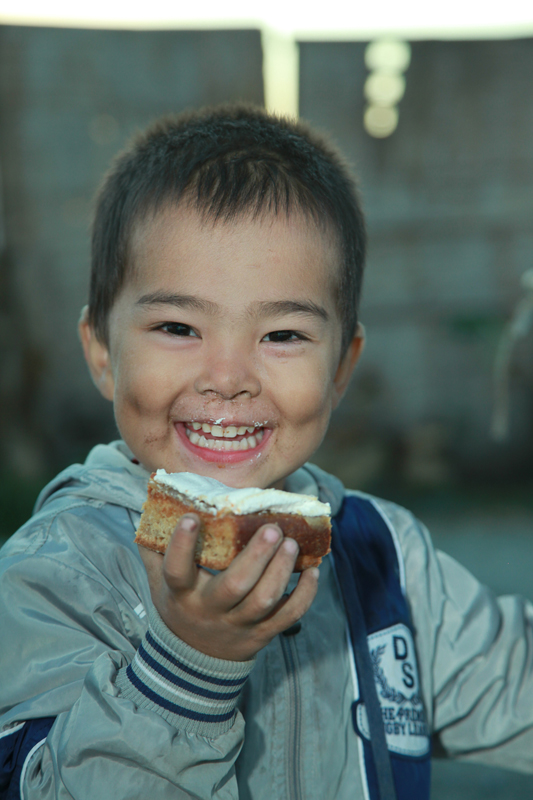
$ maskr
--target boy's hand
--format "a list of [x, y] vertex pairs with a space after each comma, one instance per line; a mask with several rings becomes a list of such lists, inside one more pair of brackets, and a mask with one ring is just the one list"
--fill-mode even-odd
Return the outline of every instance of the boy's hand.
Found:
[[288, 598], [284, 595], [293, 570], [298, 551], [298, 544], [293, 539], [284, 539], [280, 528], [272, 525], [262, 525], [226, 570], [214, 575], [198, 567], [193, 559], [200, 522], [195, 514], [187, 514], [179, 521], [164, 556], [142, 547], [139, 551], [147, 571], [153, 603], [168, 628], [188, 644], [199, 651], [216, 658], [240, 661], [249, 660], [272, 639], [300, 619], [310, 606], [317, 591], [318, 569], [308, 569], [302, 573], [297, 586]]

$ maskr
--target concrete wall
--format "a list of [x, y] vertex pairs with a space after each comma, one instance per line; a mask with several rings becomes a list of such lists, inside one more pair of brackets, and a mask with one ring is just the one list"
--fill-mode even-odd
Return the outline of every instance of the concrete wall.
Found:
[[388, 461], [406, 475], [424, 471], [437, 482], [455, 469], [480, 477], [516, 475], [532, 467], [533, 455], [533, 333], [516, 351], [513, 370], [511, 439], [506, 445], [495, 445], [488, 436], [492, 403], [492, 365], [497, 339], [520, 294], [519, 277], [533, 265], [533, 107], [529, 97], [533, 80], [533, 40], [479, 42], [414, 42], [398, 130], [388, 139], [372, 139], [363, 129], [365, 65], [365, 43], [305, 43], [301, 45], [301, 115], [325, 130], [330, 131], [359, 173], [369, 226], [370, 254], [361, 316], [368, 333], [368, 347], [349, 396], [337, 418], [336, 448], [351, 436], [351, 448], [365, 454], [361, 465], [354, 454], [353, 475], [364, 476]]

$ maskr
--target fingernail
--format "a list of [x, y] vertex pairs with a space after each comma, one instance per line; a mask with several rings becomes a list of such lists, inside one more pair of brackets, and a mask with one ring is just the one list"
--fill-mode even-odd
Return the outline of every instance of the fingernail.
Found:
[[296, 553], [297, 552], [299, 548], [297, 542], [294, 540], [289, 538], [285, 540], [283, 546], [288, 553], [292, 555]]
[[197, 525], [197, 521], [192, 517], [184, 516], [180, 522], [180, 527], [186, 531], [191, 532], [195, 529]]
[[320, 575], [320, 571], [319, 570], [317, 567], [314, 567], [310, 569], [310, 571], [314, 578], [318, 581]]
[[280, 537], [280, 533], [278, 529], [273, 527], [267, 527], [263, 533], [263, 537], [265, 541], [272, 544], [278, 541]]

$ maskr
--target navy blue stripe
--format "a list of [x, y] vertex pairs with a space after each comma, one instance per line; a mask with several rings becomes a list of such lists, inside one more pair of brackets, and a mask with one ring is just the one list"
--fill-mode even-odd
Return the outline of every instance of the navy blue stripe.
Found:
[[397, 800], [391, 762], [387, 745], [382, 715], [382, 710], [376, 689], [365, 626], [365, 618], [362, 611], [354, 565], [347, 556], [343, 539], [346, 539], [346, 530], [339, 527], [334, 519], [331, 545], [336, 571], [343, 594], [356, 665], [359, 687], [366, 709], [370, 735], [370, 744], [377, 777], [378, 797], [382, 800]]
[[156, 693], [139, 680], [133, 671], [130, 664], [126, 670], [126, 674], [134, 686], [146, 697], [158, 705], [180, 716], [198, 721], [214, 723], [224, 722], [232, 719], [236, 711], [232, 710], [223, 714], [205, 714], [184, 708], [167, 700]]
[[183, 671], [196, 678], [205, 682], [212, 683], [221, 686], [242, 686], [248, 677], [236, 679], [220, 679], [205, 675], [191, 668], [176, 658], [167, 650], [156, 642], [151, 634], [147, 630], [146, 638], [151, 647], [173, 664]]
[[402, 622], [412, 629], [408, 607], [401, 588], [397, 555], [390, 531], [383, 517], [370, 501], [357, 497], [351, 496], [346, 498], [336, 519], [351, 570], [358, 589], [360, 598], [364, 598], [363, 611], [367, 632], [370, 634]]
[[[402, 756], [391, 752], [390, 756], [395, 780], [397, 800], [430, 800], [431, 779], [430, 758], [426, 756], [421, 759], [417, 757]], [[372, 757], [370, 743], [363, 739], [363, 746], [364, 758], [370, 795], [371, 798], [378, 797], [377, 790], [377, 775], [375, 765]]]
[[25, 762], [32, 748], [47, 736], [55, 720], [55, 717], [45, 717], [28, 721], [20, 728], [0, 738], [0, 799], [5, 800], [20, 800], [20, 777]]
[[[354, 627], [362, 617], [366, 628], [366, 636], [401, 623], [412, 629], [411, 615], [401, 587], [398, 557], [390, 529], [376, 507], [369, 500], [356, 496], [345, 497], [341, 510], [337, 515], [332, 549], [350, 626], [354, 655], [357, 649]], [[430, 753], [423, 757], [405, 756], [393, 752], [389, 754], [393, 774], [397, 800], [428, 800], [430, 793]], [[381, 760], [373, 752], [373, 742], [368, 742], [363, 738], [364, 755], [370, 798], [380, 800], [380, 770], [374, 765]], [[355, 591], [363, 611], [358, 614], [356, 610], [358, 602], [350, 599]], [[369, 705], [362, 685], [361, 692], [369, 714]], [[340, 555], [337, 545], [340, 541], [344, 556]], [[360, 667], [356, 656], [358, 674], [361, 679]], [[356, 704], [354, 704], [354, 727], [356, 731], [355, 718]], [[363, 650], [362, 636], [359, 651]]]
[[218, 700], [232, 700], [239, 696], [241, 689], [229, 693], [215, 692], [209, 690], [191, 683], [173, 674], [153, 658], [149, 654], [141, 643], [138, 651], [145, 663], [160, 675], [170, 682], [185, 689], [193, 694], [200, 695], [209, 699]]

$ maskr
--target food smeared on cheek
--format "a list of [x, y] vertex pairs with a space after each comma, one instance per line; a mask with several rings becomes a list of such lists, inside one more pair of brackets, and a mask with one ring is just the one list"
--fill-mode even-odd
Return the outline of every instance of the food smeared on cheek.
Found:
[[157, 435], [155, 434], [150, 434], [144, 437], [144, 445], [148, 447], [158, 443], [163, 439], [166, 438], [166, 434]]

